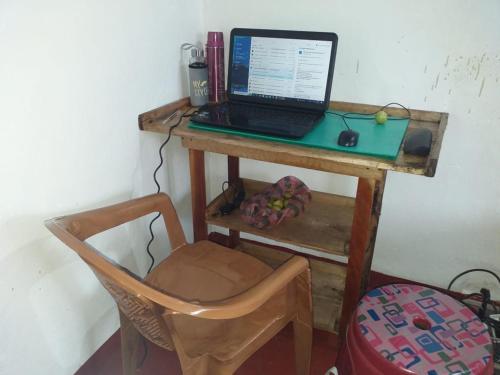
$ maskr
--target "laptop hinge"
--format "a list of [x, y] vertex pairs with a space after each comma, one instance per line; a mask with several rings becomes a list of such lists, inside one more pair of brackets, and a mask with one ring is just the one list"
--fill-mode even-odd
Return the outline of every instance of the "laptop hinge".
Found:
[[274, 109], [288, 111], [292, 111], [304, 113], [319, 114], [323, 114], [325, 110], [321, 109], [320, 110], [314, 109], [297, 107], [281, 105], [273, 103], [274, 104], [264, 103], [258, 103], [241, 100], [232, 100], [226, 102], [230, 104], [235, 104], [249, 106], [253, 106]]

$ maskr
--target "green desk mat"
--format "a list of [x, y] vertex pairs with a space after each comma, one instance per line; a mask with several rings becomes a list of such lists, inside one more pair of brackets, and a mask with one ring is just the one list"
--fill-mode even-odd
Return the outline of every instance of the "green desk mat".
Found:
[[[243, 131], [219, 127], [215, 127], [190, 121], [189, 126], [190, 128], [230, 134], [255, 139], [272, 141], [303, 146], [351, 153], [393, 159], [397, 157], [399, 150], [402, 141], [409, 123], [409, 119], [393, 119], [389, 118], [385, 124], [378, 126], [372, 116], [349, 115], [357, 118], [346, 118], [349, 127], [359, 133], [358, 145], [351, 147], [346, 147], [337, 145], [337, 141], [340, 131], [347, 129], [341, 117], [327, 112], [322, 120], [315, 126], [313, 130], [300, 139], [292, 139]], [[335, 113], [342, 114], [346, 112], [335, 111]]]

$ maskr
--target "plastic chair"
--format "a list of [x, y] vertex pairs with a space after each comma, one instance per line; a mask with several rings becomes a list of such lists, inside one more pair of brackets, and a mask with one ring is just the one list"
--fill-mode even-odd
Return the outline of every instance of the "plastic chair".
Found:
[[[119, 308], [120, 315], [123, 370], [125, 374], [135, 374], [138, 349], [141, 335], [163, 348], [176, 351], [184, 374], [194, 375], [209, 374], [231, 374], [248, 358], [292, 320], [294, 328], [296, 373], [300, 375], [309, 374], [312, 337], [310, 274], [307, 259], [295, 256], [275, 270], [251, 256], [208, 241], [187, 244], [179, 219], [169, 197], [164, 194], [156, 194], [110, 206], [46, 221], [46, 226], [51, 232], [72, 249], [89, 265], [103, 285], [114, 298]], [[105, 257], [84, 240], [94, 235], [153, 212], [159, 212], [163, 217], [173, 252], [143, 279]]]

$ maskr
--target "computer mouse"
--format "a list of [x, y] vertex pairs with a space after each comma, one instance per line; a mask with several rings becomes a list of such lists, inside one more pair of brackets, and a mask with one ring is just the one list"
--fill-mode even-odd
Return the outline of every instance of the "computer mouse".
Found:
[[350, 129], [349, 130], [345, 130], [340, 133], [337, 141], [338, 145], [346, 147], [352, 147], [356, 146], [358, 141], [359, 135], [359, 133]]

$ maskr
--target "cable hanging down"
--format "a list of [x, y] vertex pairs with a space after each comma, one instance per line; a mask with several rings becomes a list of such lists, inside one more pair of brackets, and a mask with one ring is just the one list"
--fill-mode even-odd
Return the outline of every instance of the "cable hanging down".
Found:
[[[159, 193], [161, 191], [161, 187], [157, 179], [157, 174], [164, 162], [162, 153], [164, 148], [171, 138], [172, 132], [177, 126], [179, 126], [183, 118], [191, 116], [196, 113], [196, 110], [188, 114], [189, 109], [181, 114], [179, 118], [169, 129], [167, 138], [161, 145], [158, 151], [160, 162], [154, 171], [153, 175], [153, 179], [156, 186], [156, 193]], [[162, 215], [159, 213], [149, 222], [149, 227], [150, 239], [146, 247], [146, 251], [151, 260], [151, 263], [148, 269], [147, 273], [148, 275], [151, 271], [155, 263], [155, 259], [150, 250], [150, 247], [153, 242], [155, 238], [152, 227], [154, 222]], [[146, 339], [142, 336], [143, 350], [143, 355], [137, 366], [137, 370], [142, 367], [148, 355], [148, 348]], [[173, 114], [166, 118], [163, 122], [164, 124], [171, 120], [179, 111], [175, 111]]]
[[[157, 179], [157, 174], [164, 162], [164, 159], [162, 154], [164, 148], [171, 138], [172, 132], [177, 126], [179, 126], [183, 118], [190, 117], [196, 113], [196, 110], [188, 114], [190, 108], [181, 114], [178, 119], [169, 129], [167, 138], [161, 145], [158, 151], [160, 162], [154, 171], [153, 175], [153, 179], [156, 186], [156, 193], [159, 193], [161, 191], [161, 187]], [[150, 239], [146, 247], [146, 251], [151, 260], [151, 263], [148, 269], [147, 273], [150, 273], [155, 263], [155, 259], [150, 250], [150, 247], [153, 242], [155, 238], [152, 227], [154, 223], [161, 215], [161, 213], [159, 213], [150, 221], [149, 226]], [[163, 121], [165, 123], [175, 116], [178, 111], [177, 111]]]

